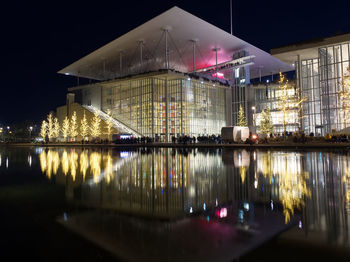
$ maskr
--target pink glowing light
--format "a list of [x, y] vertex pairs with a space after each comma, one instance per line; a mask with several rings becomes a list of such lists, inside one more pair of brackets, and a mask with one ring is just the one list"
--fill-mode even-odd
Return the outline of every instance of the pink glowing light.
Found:
[[223, 79], [224, 78], [224, 74], [219, 72], [212, 74], [213, 78], [214, 77], [218, 76], [216, 77], [219, 78]]
[[216, 209], [215, 215], [220, 218], [224, 218], [227, 217], [227, 208], [221, 208], [217, 210]]

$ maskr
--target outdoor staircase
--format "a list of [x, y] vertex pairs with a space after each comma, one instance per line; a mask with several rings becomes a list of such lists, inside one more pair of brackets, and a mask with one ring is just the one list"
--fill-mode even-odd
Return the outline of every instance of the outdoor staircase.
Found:
[[112, 117], [100, 110], [95, 107], [86, 105], [82, 105], [82, 107], [94, 114], [96, 112], [97, 112], [99, 116], [103, 121], [107, 121], [108, 117], [110, 119], [112, 123], [114, 128], [119, 130], [120, 133], [130, 134], [135, 137], [140, 137], [142, 136], [140, 133], [133, 129], [129, 127], [120, 121]]

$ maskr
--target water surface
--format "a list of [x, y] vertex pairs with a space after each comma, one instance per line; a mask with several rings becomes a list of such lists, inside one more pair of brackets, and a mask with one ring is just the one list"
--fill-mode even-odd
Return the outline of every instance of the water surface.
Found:
[[350, 156], [347, 151], [291, 151], [208, 149], [173, 149], [169, 148], [124, 150], [96, 148], [58, 148], [54, 147], [12, 148], [0, 148], [0, 185], [15, 185], [37, 181], [46, 182], [41, 185], [53, 185], [64, 188], [66, 202], [83, 208], [78, 211], [65, 213], [58, 218], [63, 225], [124, 259], [169, 260], [233, 260], [249, 252], [258, 246], [283, 232], [283, 238], [308, 244], [340, 247], [347, 250], [349, 246]]

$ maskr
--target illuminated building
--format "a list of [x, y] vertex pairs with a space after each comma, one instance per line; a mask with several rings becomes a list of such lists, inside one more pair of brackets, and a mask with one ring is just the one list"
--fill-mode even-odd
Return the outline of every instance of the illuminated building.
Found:
[[[170, 141], [170, 137], [185, 135], [196, 136], [206, 134], [220, 134], [222, 127], [236, 124], [238, 111], [241, 105], [244, 109], [250, 126], [253, 122], [251, 107], [253, 98], [249, 94], [250, 79], [292, 70], [291, 66], [282, 62], [254, 46], [228, 33], [177, 7], [174, 7], [61, 70], [60, 73], [90, 80], [89, 84], [69, 88], [70, 96], [67, 103], [82, 105], [87, 111], [98, 112], [102, 117], [110, 110], [115, 125], [120, 133], [130, 133], [136, 136], [159, 137], [159, 141]], [[73, 111], [68, 107], [58, 109], [59, 119]]]
[[339, 131], [346, 128], [346, 124], [340, 96], [340, 92], [344, 90], [341, 84], [341, 80], [349, 66], [349, 55], [350, 33], [306, 42], [273, 49], [271, 50], [271, 54], [277, 58], [291, 65], [295, 65], [297, 87], [300, 87], [302, 95], [308, 99], [302, 103], [302, 129], [307, 133], [312, 133], [324, 135], [335, 130]]
[[[251, 85], [252, 93], [253, 91], [255, 104], [254, 106], [255, 110], [254, 118], [257, 131], [259, 134], [259, 129], [260, 123], [262, 119], [262, 110], [269, 108], [271, 111], [271, 118], [273, 126], [273, 133], [283, 133], [283, 112], [281, 106], [281, 102], [282, 90], [280, 90], [278, 83], [266, 83], [264, 84], [260, 83], [255, 85]], [[294, 132], [300, 130], [301, 127], [300, 122], [300, 108], [297, 103], [299, 98], [298, 91], [293, 85], [295, 83], [291, 83], [287, 90], [288, 96], [288, 103], [290, 106], [286, 113], [285, 119], [287, 132]]]

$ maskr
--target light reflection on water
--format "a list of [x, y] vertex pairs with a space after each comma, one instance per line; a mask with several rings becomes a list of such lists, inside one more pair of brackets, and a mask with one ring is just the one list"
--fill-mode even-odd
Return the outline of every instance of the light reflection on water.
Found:
[[[233, 201], [242, 201], [246, 203], [265, 203], [272, 209], [282, 209], [286, 224], [297, 212], [303, 216], [298, 226], [307, 232], [314, 231], [326, 232], [328, 240], [349, 245], [350, 181], [350, 155], [346, 152], [304, 152], [253, 150], [223, 150], [219, 149], [187, 151], [169, 148], [146, 150], [122, 151], [107, 149], [91, 149], [37, 148], [35, 152], [39, 158], [41, 170], [47, 178], [65, 186], [67, 198], [78, 201], [83, 205], [91, 207], [99, 207], [162, 217], [176, 217], [192, 213], [197, 214]], [[0, 158], [4, 167], [9, 158], [4, 153]], [[36, 159], [31, 155], [25, 160], [31, 163]]]

